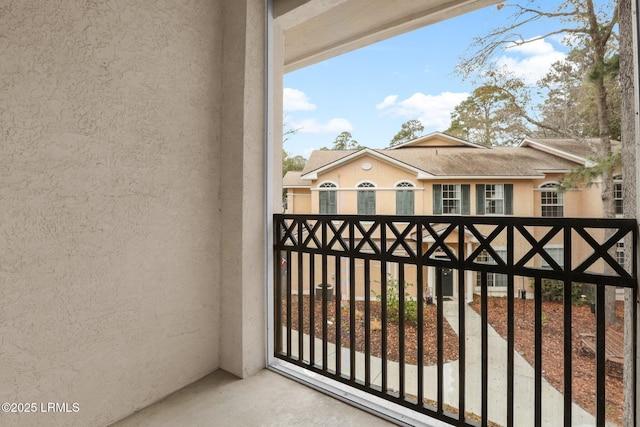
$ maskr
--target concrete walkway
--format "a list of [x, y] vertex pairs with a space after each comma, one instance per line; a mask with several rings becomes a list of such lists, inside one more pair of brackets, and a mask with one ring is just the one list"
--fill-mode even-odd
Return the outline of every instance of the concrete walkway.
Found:
[[[488, 338], [489, 342], [489, 419], [500, 425], [506, 425], [507, 351], [507, 342], [489, 326]], [[481, 320], [479, 315], [467, 305], [465, 314], [466, 320], [466, 411], [481, 414]], [[516, 352], [514, 362], [514, 426], [525, 427], [534, 426], [534, 370], [520, 354]], [[563, 396], [543, 378], [542, 385], [542, 426], [562, 426], [563, 414]], [[444, 403], [454, 407], [458, 406], [459, 382], [459, 361], [455, 361], [444, 364]], [[425, 397], [432, 400], [437, 400], [437, 366], [424, 367], [424, 377], [423, 384]], [[416, 395], [418, 386], [416, 365], [405, 365], [405, 394]], [[595, 426], [595, 418], [577, 405], [573, 403], [573, 426]], [[445, 317], [454, 330], [458, 334], [458, 316], [457, 301], [446, 302], [443, 308]], [[388, 390], [399, 390], [399, 363], [387, 361]], [[371, 381], [374, 386], [381, 387], [381, 375], [382, 359], [371, 356]], [[364, 382], [365, 370], [365, 355], [356, 351], [356, 378]], [[342, 375], [350, 375], [349, 359], [350, 350], [343, 348], [341, 352]], [[336, 346], [328, 342], [328, 369], [335, 370]], [[315, 338], [315, 362], [320, 365], [322, 358], [322, 341]], [[293, 354], [297, 356], [298, 336], [297, 331], [292, 331], [292, 344]], [[309, 335], [304, 335], [304, 360], [309, 360]], [[286, 331], [283, 331], [283, 339], [286, 339]]]

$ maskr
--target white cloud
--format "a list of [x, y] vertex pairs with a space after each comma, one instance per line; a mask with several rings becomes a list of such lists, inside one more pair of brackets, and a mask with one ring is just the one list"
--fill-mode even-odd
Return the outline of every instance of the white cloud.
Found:
[[283, 93], [283, 108], [284, 112], [305, 111], [311, 111], [316, 109], [316, 105], [312, 104], [309, 99], [307, 95], [302, 91], [296, 89], [290, 88], [284, 88]]
[[498, 66], [505, 67], [523, 80], [528, 84], [534, 84], [539, 80], [546, 75], [553, 63], [565, 59], [566, 55], [561, 52], [556, 50], [553, 45], [543, 39], [533, 41], [519, 45], [512, 45], [507, 48], [506, 53], [496, 61]]
[[353, 130], [353, 126], [347, 119], [341, 118], [335, 118], [321, 124], [317, 119], [306, 119], [298, 121], [291, 120], [286, 124], [294, 129], [299, 129], [299, 133], [339, 133], [345, 131], [349, 131]]
[[539, 55], [544, 55], [555, 52], [555, 48], [549, 43], [543, 39], [530, 39], [525, 42], [521, 44], [512, 43], [504, 49], [511, 52], [516, 52], [520, 53], [524, 55], [532, 55], [530, 56]]
[[376, 109], [377, 109], [381, 110], [393, 105], [397, 102], [398, 95], [389, 95], [381, 102], [376, 105]]
[[311, 148], [305, 148], [303, 151], [303, 157], [307, 158], [308, 159], [313, 152], [314, 151], [318, 149], [314, 147], [309, 147]]
[[420, 92], [416, 92], [408, 98], [398, 102], [395, 98], [393, 103], [386, 102], [390, 97], [386, 97], [384, 101], [377, 106], [384, 105], [383, 110], [396, 117], [401, 117], [411, 119], [419, 119], [427, 130], [432, 130], [443, 131], [450, 126], [450, 115], [456, 106], [468, 97], [469, 93], [462, 93], [444, 92], [438, 95], [427, 95]]

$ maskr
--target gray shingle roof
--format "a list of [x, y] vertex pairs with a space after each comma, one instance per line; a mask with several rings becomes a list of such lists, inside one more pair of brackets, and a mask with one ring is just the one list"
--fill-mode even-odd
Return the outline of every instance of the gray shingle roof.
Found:
[[[529, 141], [534, 141], [552, 148], [559, 150], [585, 158], [594, 157], [597, 153], [590, 148], [599, 145], [599, 138], [586, 138], [584, 142], [568, 138], [528, 138]], [[611, 142], [613, 150], [620, 148], [620, 142], [613, 140]]]
[[302, 173], [301, 171], [288, 171], [283, 178], [283, 187], [309, 186], [310, 182], [311, 181], [299, 179]]
[[[433, 175], [439, 176], [539, 176], [543, 170], [568, 170], [576, 167], [577, 163], [527, 147], [495, 147], [490, 150], [479, 150], [468, 147], [414, 147], [409, 149], [383, 150], [372, 150], [386, 157], [395, 160]], [[303, 175], [340, 160], [356, 151], [314, 151], [310, 157], [302, 173]]]

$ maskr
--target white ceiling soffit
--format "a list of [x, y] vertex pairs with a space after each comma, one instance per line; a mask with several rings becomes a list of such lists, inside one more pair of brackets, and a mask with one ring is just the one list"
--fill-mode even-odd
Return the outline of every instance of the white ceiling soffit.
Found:
[[289, 72], [400, 34], [410, 31], [475, 10], [499, 3], [499, 0], [315, 0], [275, 0], [274, 5], [274, 16], [278, 24], [285, 32], [285, 72]]

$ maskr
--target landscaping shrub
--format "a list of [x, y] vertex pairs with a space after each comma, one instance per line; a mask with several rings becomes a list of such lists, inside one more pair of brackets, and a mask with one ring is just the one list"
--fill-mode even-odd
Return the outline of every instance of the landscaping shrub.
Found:
[[[386, 298], [387, 308], [387, 318], [389, 322], [399, 323], [400, 303], [399, 281], [395, 279], [389, 279], [387, 282]], [[417, 324], [418, 316], [418, 302], [405, 291], [414, 284], [405, 282], [404, 287], [405, 290], [404, 297], [404, 321], [411, 324]], [[374, 294], [378, 302], [382, 302], [382, 294]]]
[[[564, 294], [564, 284], [561, 280], [547, 279], [542, 279], [542, 297], [544, 301], [562, 302]], [[581, 305], [589, 303], [593, 298], [593, 285], [588, 285], [580, 283], [573, 283], [571, 290], [571, 301], [573, 305]]]

